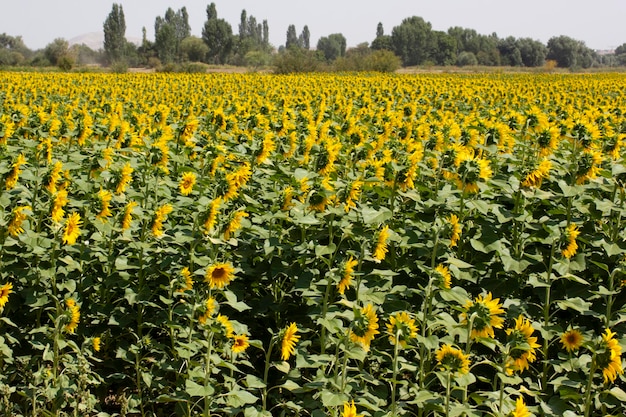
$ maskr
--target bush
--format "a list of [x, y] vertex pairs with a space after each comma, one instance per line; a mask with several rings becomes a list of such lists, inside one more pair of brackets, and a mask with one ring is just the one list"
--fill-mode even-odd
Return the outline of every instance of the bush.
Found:
[[60, 69], [64, 71], [68, 71], [72, 69], [75, 63], [75, 61], [73, 57], [69, 55], [64, 55], [60, 57], [59, 57], [57, 61], [57, 65]]
[[275, 56], [273, 62], [274, 72], [280, 74], [311, 72], [316, 72], [321, 70], [322, 66], [315, 52], [296, 49], [290, 49]]
[[461, 67], [466, 66], [473, 66], [478, 65], [478, 61], [474, 53], [465, 51], [459, 54], [457, 58], [457, 65]]

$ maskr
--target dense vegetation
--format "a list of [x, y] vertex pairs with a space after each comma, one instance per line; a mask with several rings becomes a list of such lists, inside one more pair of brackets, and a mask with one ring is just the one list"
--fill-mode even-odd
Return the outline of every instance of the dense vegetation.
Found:
[[625, 401], [622, 350], [625, 345], [625, 200], [626, 78], [622, 75], [291, 75], [78, 74], [0, 73], [0, 410], [6, 415], [307, 415], [528, 416], [623, 415]]

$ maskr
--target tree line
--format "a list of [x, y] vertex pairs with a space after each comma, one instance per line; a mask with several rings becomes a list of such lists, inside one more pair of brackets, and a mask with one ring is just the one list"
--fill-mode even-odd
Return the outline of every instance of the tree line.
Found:
[[538, 67], [548, 63], [553, 66], [576, 69], [600, 66], [626, 66], [626, 43], [618, 47], [613, 54], [600, 55], [586, 46], [584, 42], [565, 36], [553, 36], [546, 44], [530, 38], [498, 37], [496, 33], [485, 35], [469, 28], [452, 27], [445, 31], [434, 30], [429, 22], [418, 16], [407, 17], [387, 35], [382, 24], [378, 23], [373, 41], [348, 49], [346, 38], [340, 32], [320, 37], [314, 49], [311, 44], [309, 27], [305, 25], [299, 34], [294, 25], [288, 25], [285, 44], [276, 49], [269, 43], [269, 26], [267, 20], [259, 21], [243, 9], [236, 33], [230, 23], [219, 17], [214, 2], [207, 6], [201, 37], [191, 35], [188, 12], [184, 6], [178, 11], [168, 7], [163, 16], [157, 16], [154, 23], [154, 40], [148, 40], [145, 26], [141, 44], [137, 45], [126, 40], [126, 26], [122, 5], [114, 4], [103, 24], [104, 40], [103, 49], [95, 51], [85, 45], [72, 45], [60, 38], [54, 40], [42, 50], [31, 51], [19, 36], [0, 35], [0, 66], [30, 65], [35, 66], [55, 65], [67, 70], [76, 64], [98, 63], [118, 68], [137, 66], [161, 68], [174, 68], [186, 65], [188, 69], [193, 69], [193, 63], [261, 67], [273, 65], [277, 72], [313, 71], [321, 69], [394, 71], [398, 66], [449, 65], [463, 66], [472, 65], [493, 66]]

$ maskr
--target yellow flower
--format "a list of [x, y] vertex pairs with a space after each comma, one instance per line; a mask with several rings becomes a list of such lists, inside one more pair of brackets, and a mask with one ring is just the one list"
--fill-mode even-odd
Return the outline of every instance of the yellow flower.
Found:
[[231, 349], [233, 353], [241, 353], [243, 352], [249, 347], [248, 336], [244, 334], [240, 334], [242, 335], [235, 335], [233, 338], [233, 344]]
[[100, 201], [100, 205], [101, 211], [97, 214], [96, 218], [106, 223], [108, 217], [112, 214], [109, 208], [111, 199], [112, 199], [112, 195], [110, 191], [102, 189], [98, 193], [98, 197]]
[[442, 370], [448, 371], [453, 374], [458, 374], [463, 375], [468, 373], [470, 363], [469, 358], [469, 354], [465, 354], [459, 349], [444, 343], [436, 352], [435, 356]]
[[517, 398], [516, 403], [515, 409], [511, 412], [510, 416], [513, 417], [532, 417], [533, 415], [534, 414], [530, 413], [524, 402], [523, 398], [521, 396]]
[[4, 308], [4, 307], [8, 301], [9, 296], [13, 291], [12, 292], [13, 287], [12, 283], [7, 283], [0, 286], [0, 310]]
[[570, 353], [579, 349], [582, 345], [584, 341], [584, 337], [580, 331], [576, 329], [570, 329], [562, 334], [560, 341], [564, 349], [565, 349]]
[[194, 184], [196, 183], [196, 175], [192, 172], [185, 172], [182, 177], [179, 183], [179, 189], [182, 195], [186, 196], [192, 193]]
[[185, 282], [183, 289], [183, 291], [189, 291], [193, 289], [193, 277], [188, 267], [184, 267], [181, 271], [181, 275], [183, 278]]
[[222, 201], [221, 197], [218, 197], [212, 201], [209, 207], [209, 210], [207, 218], [204, 223], [205, 233], [209, 233], [215, 226], [217, 218], [218, 211]]
[[66, 304], [67, 312], [69, 316], [69, 322], [64, 326], [64, 330], [68, 333], [73, 334], [78, 326], [80, 319], [80, 309], [73, 298], [66, 299]]
[[269, 157], [272, 152], [276, 150], [276, 145], [273, 139], [274, 135], [273, 133], [266, 133], [264, 137], [261, 150], [256, 158], [256, 164], [263, 164]]
[[350, 402], [345, 402], [344, 405], [344, 409], [342, 415], [342, 417], [362, 417], [362, 415], [358, 414], [357, 413], [356, 407], [354, 403], [354, 399]]
[[167, 215], [172, 212], [173, 209], [171, 205], [166, 203], [162, 206], [156, 210], [154, 219], [152, 227], [152, 232], [155, 237], [159, 237], [164, 234], [163, 229], [163, 223]]
[[455, 214], [451, 214], [448, 218], [449, 225], [450, 229], [450, 242], [449, 247], [453, 247], [457, 246], [458, 241], [459, 241], [462, 230], [459, 219]]
[[492, 294], [488, 293], [484, 298], [481, 294], [473, 301], [468, 301], [465, 306], [465, 310], [461, 315], [463, 323], [468, 323], [468, 320], [472, 320], [471, 338], [488, 337], [494, 338], [494, 328], [502, 328], [504, 320], [500, 315], [504, 313], [502, 306], [499, 302], [499, 299], [492, 299]]
[[234, 276], [234, 267], [229, 263], [218, 263], [210, 266], [207, 270], [205, 277], [206, 282], [210, 285], [210, 288], [223, 288], [230, 283]]
[[80, 226], [82, 222], [81, 218], [79, 213], [73, 212], [69, 217], [66, 222], [62, 240], [64, 244], [73, 245], [81, 234]]
[[622, 375], [624, 372], [622, 367], [621, 354], [622, 349], [619, 343], [615, 338], [616, 334], [607, 328], [602, 336], [602, 340], [601, 344], [602, 352], [595, 357], [598, 368], [602, 370], [604, 383], [613, 382], [616, 380], [618, 374]]
[[600, 167], [603, 160], [601, 151], [591, 150], [587, 150], [577, 158], [577, 170], [575, 174], [577, 184], [583, 184], [590, 180], [595, 179], [600, 171]]
[[580, 233], [577, 225], [573, 223], [567, 226], [565, 237], [567, 244], [566, 248], [562, 250], [562, 255], [568, 259], [575, 255], [578, 248], [577, 244], [576, 239]]
[[25, 164], [26, 160], [24, 154], [19, 154], [15, 162], [13, 163], [12, 170], [7, 177], [5, 181], [5, 187], [8, 191], [12, 189], [16, 186], [20, 173], [21, 175], [21, 166]]
[[374, 339], [375, 335], [379, 333], [378, 319], [372, 305], [368, 304], [363, 308], [355, 312], [355, 316], [352, 328], [350, 331], [350, 338], [354, 343], [358, 343], [368, 352], [372, 340]]
[[468, 193], [474, 193], [478, 192], [478, 186], [477, 184], [479, 180], [488, 180], [493, 174], [489, 164], [489, 161], [481, 158], [475, 158], [469, 153], [463, 153], [458, 168], [458, 174], [459, 176], [457, 181], [459, 188]]
[[289, 211], [293, 206], [293, 201], [292, 203], [293, 195], [293, 188], [289, 186], [284, 189], [284, 190], [282, 194], [282, 199], [281, 210], [285, 211]]
[[361, 189], [363, 185], [363, 181], [359, 180], [352, 181], [352, 183], [344, 204], [344, 209], [347, 214], [351, 210], [349, 209], [356, 207], [356, 201], [359, 197], [361, 193]]
[[281, 358], [284, 362], [289, 359], [291, 355], [295, 355], [295, 345], [301, 337], [297, 335], [298, 329], [296, 323], [292, 322], [283, 332], [281, 346]]
[[63, 167], [63, 162], [57, 161], [54, 165], [49, 175], [49, 181], [45, 188], [52, 194], [55, 194], [57, 190], [57, 182], [60, 180]]
[[537, 341], [537, 337], [532, 336], [534, 329], [529, 320], [520, 315], [515, 321], [515, 328], [506, 330], [511, 348], [509, 354], [506, 365], [506, 372], [511, 374], [515, 371], [523, 371], [529, 368], [529, 363], [536, 361], [536, 349], [540, 347]]
[[55, 195], [51, 212], [51, 218], [53, 222], [57, 223], [61, 221], [65, 214], [65, 212], [63, 209], [68, 202], [68, 194], [65, 188], [57, 191]]
[[27, 216], [24, 212], [26, 210], [31, 210], [31, 206], [18, 206], [13, 211], [13, 216], [8, 226], [8, 231], [11, 236], [16, 237], [20, 234], [24, 232], [22, 225]]
[[132, 221], [132, 214], [133, 210], [137, 205], [138, 204], [134, 201], [129, 201], [126, 206], [124, 210], [124, 215], [122, 221], [122, 230], [126, 230], [130, 228]]
[[451, 275], [449, 270], [445, 265], [439, 264], [435, 269], [435, 275], [439, 278], [437, 281], [441, 287], [445, 288], [446, 289], [450, 289], [451, 287]]
[[552, 165], [550, 160], [544, 159], [538, 166], [538, 167], [526, 175], [524, 180], [521, 185], [528, 188], [538, 188], [541, 186], [543, 179], [547, 178]]
[[385, 257], [388, 251], [387, 242], [389, 235], [388, 229], [389, 229], [388, 225], [385, 225], [378, 234], [376, 247], [375, 247], [373, 255], [375, 262], [380, 263]]
[[343, 295], [346, 289], [350, 287], [352, 282], [352, 276], [354, 272], [354, 269], [357, 265], [359, 261], [350, 256], [348, 260], [345, 263], [343, 269], [343, 276], [337, 286], [339, 293]]
[[226, 176], [226, 181], [228, 185], [228, 189], [223, 198], [224, 201], [228, 201], [235, 197], [238, 193], [241, 188], [248, 182], [252, 175], [251, 165], [247, 162], [245, 162], [234, 172], [228, 173]]
[[201, 324], [205, 324], [208, 319], [214, 314], [217, 309], [218, 305], [216, 301], [213, 297], [210, 297], [205, 301], [204, 306], [204, 312], [199, 318], [200, 325]]
[[224, 240], [229, 240], [232, 234], [238, 230], [241, 226], [241, 220], [244, 218], [250, 216], [244, 211], [237, 211], [233, 216], [233, 217], [227, 226], [224, 232]]
[[94, 337], [92, 340], [93, 351], [98, 352], [101, 350], [101, 338], [99, 337]]
[[116, 194], [120, 194], [124, 193], [127, 187], [132, 181], [132, 175], [133, 171], [134, 171], [129, 162], [127, 162], [122, 169], [120, 174], [120, 178], [117, 184], [116, 189]]
[[227, 316], [219, 314], [216, 318], [216, 320], [221, 326], [225, 336], [231, 339], [234, 335], [234, 330], [232, 324]]
[[391, 344], [395, 345], [397, 336], [398, 342], [402, 348], [406, 348], [410, 339], [413, 339], [417, 337], [417, 332], [418, 328], [415, 324], [415, 320], [411, 318], [407, 312], [403, 311], [404, 312], [399, 312], [389, 317], [389, 322], [386, 324], [388, 337]]

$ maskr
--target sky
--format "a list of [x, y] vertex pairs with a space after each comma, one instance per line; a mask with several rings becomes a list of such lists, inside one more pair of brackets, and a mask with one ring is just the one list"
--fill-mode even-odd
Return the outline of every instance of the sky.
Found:
[[[553, 36], [565, 35], [585, 42], [588, 47], [598, 50], [609, 50], [626, 43], [626, 0], [436, 0], [236, 0], [213, 0], [219, 16], [229, 22], [236, 34], [243, 8], [260, 23], [266, 19], [269, 27], [270, 43], [277, 47], [285, 44], [287, 26], [294, 24], [299, 35], [304, 25], [309, 25], [311, 45], [315, 46], [319, 38], [334, 33], [343, 33], [349, 47], [373, 41], [378, 23], [382, 23], [387, 35], [407, 17], [418, 16], [431, 23], [433, 30], [447, 31], [449, 27], [457, 26], [473, 29], [482, 34], [496, 33], [500, 38], [511, 36], [518, 38], [527, 37], [546, 43]], [[164, 15], [169, 6], [175, 10], [186, 6], [193, 35], [200, 36], [206, 17], [206, 8], [211, 0], [0, 0], [0, 33], [21, 37], [30, 49], [41, 49], [56, 38], [70, 39], [92, 32], [102, 32], [103, 23], [115, 3], [122, 4], [125, 16], [127, 38], [142, 39], [142, 28], [146, 27], [148, 39], [153, 40], [155, 17]]]

